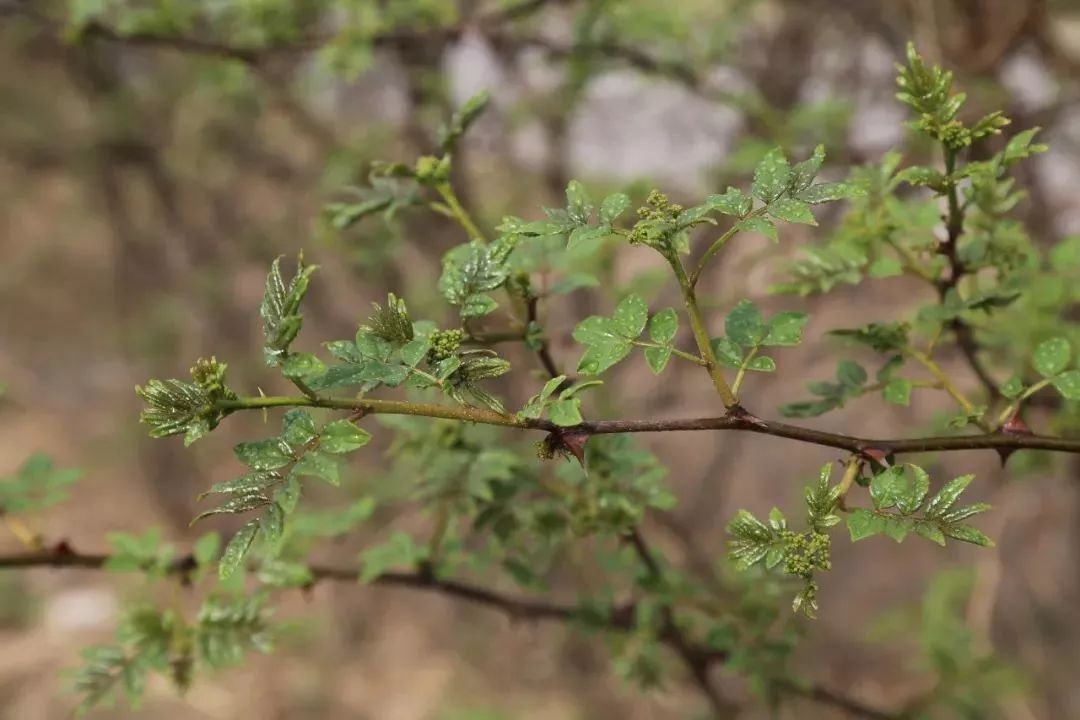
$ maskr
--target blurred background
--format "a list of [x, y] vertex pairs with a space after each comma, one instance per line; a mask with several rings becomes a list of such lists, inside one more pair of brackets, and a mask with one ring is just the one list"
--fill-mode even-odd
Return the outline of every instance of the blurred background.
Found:
[[[410, 160], [435, 146], [439, 122], [475, 91], [489, 89], [494, 103], [467, 138], [454, 171], [463, 202], [490, 228], [505, 214], [539, 218], [542, 205], [560, 207], [568, 179], [601, 191], [658, 186], [682, 203], [745, 181], [763, 151], [780, 143], [798, 158], [824, 142], [831, 178], [898, 147], [911, 162], [930, 155], [925, 147], [906, 147], [905, 114], [893, 97], [895, 66], [910, 38], [925, 56], [952, 69], [976, 110], [1006, 109], [1015, 130], [1041, 125], [1052, 151], [1020, 167], [1029, 196], [1016, 210], [1037, 243], [1047, 247], [1080, 229], [1080, 4], [1071, 0], [538, 0], [387, 0], [380, 2], [0, 0], [0, 383], [0, 477], [37, 450], [86, 472], [71, 501], [40, 519], [37, 531], [88, 551], [102, 550], [104, 532], [157, 525], [183, 549], [191, 544], [197, 492], [235, 473], [231, 442], [260, 436], [259, 418], [235, 418], [195, 447], [147, 438], [132, 387], [150, 377], [183, 376], [196, 357], [213, 354], [229, 364], [234, 385], [273, 392], [281, 381], [262, 364], [257, 310], [269, 261], [301, 249], [321, 268], [306, 301], [303, 346], [347, 336], [389, 290], [435, 308], [440, 254], [464, 239], [457, 227], [439, 216], [412, 214], [332, 233], [320, 220], [320, 209], [347, 185], [363, 181], [373, 160]], [[460, 719], [701, 718], [700, 698], [677, 683], [645, 695], [612, 676], [603, 645], [558, 627], [510, 624], [503, 616], [403, 590], [345, 586], [286, 597], [281, 615], [297, 623], [281, 651], [196, 685], [184, 701], [153, 685], [142, 711], [102, 710], [92, 717]], [[919, 543], [837, 543], [835, 569], [822, 585], [822, 612], [795, 661], [817, 681], [883, 707], [898, 707], [927, 688], [915, 635], [877, 642], [949, 569], [975, 565], [971, 580], [983, 591], [962, 609], [972, 635], [1015, 667], [1023, 688], [1000, 710], [1009, 719], [1080, 717], [1080, 471], [1075, 463], [1040, 466], [1008, 484], [993, 452], [932, 459], [935, 474], [977, 472], [980, 496], [996, 505], [983, 527], [999, 544], [992, 552]], [[708, 569], [723, 551], [725, 522], [737, 506], [760, 512], [797, 501], [803, 483], [835, 452], [728, 433], [706, 436], [642, 438], [670, 469], [669, 483], [681, 502], [668, 519], [650, 519], [656, 540], [679, 565]], [[0, 573], [0, 719], [66, 718], [73, 704], [57, 678], [81, 647], [110, 633], [120, 607], [138, 588], [92, 571]], [[786, 226], [778, 246], [753, 236], [737, 243], [703, 282], [717, 315], [741, 297], [755, 298], [767, 313], [796, 308], [812, 315], [804, 346], [785, 355], [781, 373], [746, 387], [760, 415], [803, 393], [804, 382], [831, 376], [838, 353], [822, 336], [829, 328], [899, 318], [929, 291], [903, 278], [845, 287], [824, 298], [768, 295], [785, 258], [812, 237], [825, 237], [838, 214], [820, 215], [821, 228]], [[639, 359], [621, 365], [607, 385], [620, 388], [598, 409], [626, 417], [710, 414], [716, 406], [696, 369], [673, 368], [660, 383]], [[943, 398], [918, 396], [908, 409], [857, 404], [812, 422], [815, 427], [875, 436], [918, 435], [948, 406]], [[566, 368], [578, 360], [569, 332], [580, 318], [608, 307], [597, 292], [584, 288], [547, 312], [553, 355]], [[612, 257], [611, 276], [660, 304], [674, 301], [652, 254], [630, 251]], [[425, 519], [379, 514], [366, 531], [325, 555], [347, 559], [388, 529]], [[746, 687], [718, 677], [736, 718], [768, 717], [745, 708]], [[353, 489], [386, 471], [376, 451], [351, 468]], [[785, 717], [845, 717], [809, 703]], [[555, 581], [571, 588], [584, 581], [569, 567]], [[200, 5], [195, 29], [174, 20]], [[974, 390], [977, 381], [958, 362], [956, 374]], [[519, 404], [532, 388], [503, 388]]]

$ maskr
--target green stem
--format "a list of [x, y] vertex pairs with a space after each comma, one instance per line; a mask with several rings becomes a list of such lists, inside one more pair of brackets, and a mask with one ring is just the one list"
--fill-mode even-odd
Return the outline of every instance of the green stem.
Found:
[[705, 367], [707, 363], [700, 357], [686, 352], [672, 346], [662, 345], [658, 343], [648, 341], [634, 340], [632, 344], [639, 347], [650, 348], [669, 348], [672, 354], [700, 366]]
[[1024, 400], [1052, 383], [1054, 378], [1045, 378], [1027, 389], [1007, 406], [999, 416], [997, 424], [999, 427], [1008, 421], [1012, 415], [1016, 412]]
[[846, 496], [857, 479], [862, 465], [862, 458], [858, 455], [853, 455], [846, 461], [844, 473], [839, 484], [839, 493], [837, 502], [838, 506], [841, 510], [847, 510], [846, 501]]
[[450, 183], [446, 182], [441, 182], [435, 188], [444, 201], [452, 216], [471, 238], [485, 241], [484, 236], [472, 219], [467, 211], [460, 203]]
[[755, 358], [761, 346], [754, 346], [748, 353], [741, 364], [738, 370], [732, 386], [732, 392], [737, 396], [742, 383], [746, 375], [747, 370], [751, 361]]
[[762, 206], [743, 217], [711, 244], [700, 259], [696, 268], [689, 277], [689, 283], [692, 288], [695, 287], [703, 272], [712, 258], [724, 247], [726, 243], [740, 231], [739, 225], [742, 221], [760, 216], [765, 212], [766, 208]]
[[726, 408], [732, 408], [738, 404], [738, 399], [724, 377], [711, 346], [711, 341], [699, 308], [693, 286], [677, 255], [668, 258], [674, 271], [681, 290], [688, 318], [699, 352], [716, 390]]
[[908, 356], [914, 359], [924, 366], [941, 384], [942, 389], [950, 395], [969, 417], [973, 418], [976, 425], [985, 432], [991, 432], [991, 428], [976, 411], [974, 404], [964, 395], [937, 363], [924, 353], [909, 347], [905, 352]]

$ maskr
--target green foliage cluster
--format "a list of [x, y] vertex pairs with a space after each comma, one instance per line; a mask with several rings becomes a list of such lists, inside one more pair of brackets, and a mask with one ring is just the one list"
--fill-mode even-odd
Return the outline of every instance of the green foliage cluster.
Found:
[[[121, 693], [137, 703], [150, 673], [163, 674], [183, 692], [198, 671], [236, 664], [250, 651], [269, 651], [276, 633], [270, 618], [275, 593], [342, 576], [361, 582], [412, 584], [487, 603], [521, 616], [565, 619], [608, 640], [616, 672], [646, 689], [664, 683], [671, 651], [700, 681], [713, 662], [740, 674], [771, 704], [806, 686], [788, 667], [805, 618], [824, 612], [819, 597], [845, 524], [852, 542], [878, 535], [987, 546], [994, 542], [969, 522], [987, 503], [958, 504], [973, 475], [936, 483], [920, 464], [895, 464], [896, 453], [965, 447], [937, 441], [967, 440], [972, 448], [1021, 449], [1034, 436], [1019, 417], [1027, 402], [1046, 389], [1068, 413], [1080, 396], [1080, 372], [1072, 363], [1076, 329], [1052, 330], [1076, 295], [1080, 243], [1070, 239], [1044, 256], [1009, 213], [1023, 197], [1010, 174], [1015, 165], [1044, 150], [1032, 128], [995, 143], [1009, 120], [997, 111], [968, 124], [950, 72], [926, 65], [912, 47], [899, 73], [899, 100], [912, 111], [911, 130], [941, 153], [940, 164], [910, 165], [895, 151], [839, 180], [822, 181], [826, 149], [800, 140], [756, 153], [749, 182], [685, 208], [660, 190], [593, 195], [581, 181], [568, 182], [565, 208], [546, 208], [539, 220], [507, 216], [490, 227], [476, 221], [452, 182], [463, 138], [490, 103], [486, 94], [473, 97], [445, 122], [432, 153], [409, 163], [376, 163], [364, 183], [324, 209], [325, 225], [346, 236], [362, 221], [427, 211], [453, 222], [465, 237], [443, 256], [436, 288], [444, 308], [416, 314], [425, 304], [390, 293], [348, 337], [325, 342], [319, 352], [299, 350], [304, 298], [317, 270], [301, 256], [287, 281], [279, 257], [270, 263], [262, 304], [263, 359], [292, 390], [281, 396], [238, 391], [215, 358], [197, 360], [189, 380], [155, 378], [135, 389], [146, 405], [140, 418], [153, 437], [183, 436], [186, 445], [204, 438], [232, 413], [284, 409], [279, 432], [235, 445], [237, 475], [205, 490], [217, 503], [197, 516], [238, 515], [245, 518], [224, 546], [210, 533], [183, 556], [156, 533], [111, 535], [106, 569], [211, 586], [196, 616], [144, 602], [125, 615], [113, 643], [89, 648], [72, 680], [86, 710]], [[878, 393], [886, 404], [909, 406], [916, 391], [945, 393], [958, 407], [947, 434], [921, 446], [888, 440], [881, 449], [856, 438], [764, 421], [749, 412], [745, 384], [768, 381], [785, 349], [802, 345], [811, 318], [796, 309], [767, 314], [746, 298], [714, 317], [699, 284], [727, 244], [752, 234], [779, 242], [783, 223], [817, 227], [814, 207], [839, 202], [836, 229], [802, 248], [773, 289], [777, 295], [812, 295], [863, 282], [907, 275], [926, 285], [926, 300], [909, 315], [820, 333], [860, 355], [839, 359], [834, 378], [808, 384], [812, 399], [782, 404], [783, 416], [811, 419]], [[631, 438], [636, 431], [747, 430], [829, 446], [846, 452], [838, 482], [828, 462], [804, 491], [805, 521], [795, 528], [777, 506], [763, 520], [742, 508], [729, 523], [730, 552], [712, 568], [724, 594], [653, 552], [641, 535], [646, 515], [668, 513], [676, 504], [662, 461]], [[104, 22], [124, 33], [186, 33], [199, 29], [246, 51], [304, 41], [323, 3], [157, 3], [153, 12], [82, 0], [71, 5], [70, 26], [75, 38]], [[921, 611], [925, 655], [940, 682], [909, 716], [934, 718], [939, 710], [977, 718], [1008, 672], [979, 653], [961, 628], [957, 598], [970, 590], [955, 584], [932, 588]], [[616, 287], [606, 311], [580, 320], [570, 334], [581, 350], [572, 375], [552, 360], [543, 309], [553, 297], [607, 284], [592, 270], [613, 252], [650, 252], [678, 292], [678, 305], [653, 308], [640, 288]], [[706, 420], [596, 420], [620, 386], [617, 366], [637, 351], [655, 375], [684, 362], [715, 390], [718, 417]], [[460, 20], [452, 3], [350, 2], [349, 13], [365, 20], [325, 40], [324, 57], [339, 71], [355, 72], [368, 58], [378, 33], [446, 28]], [[420, 506], [431, 519], [426, 533], [391, 530], [359, 551], [354, 570], [332, 572], [308, 562], [312, 549], [367, 527], [380, 506], [399, 499]], [[509, 599], [471, 583], [478, 578], [507, 579], [523, 590], [543, 592], [554, 560], [582, 547], [605, 577], [601, 587], [564, 606]], [[76, 476], [35, 455], [11, 478], [0, 481], [0, 508], [6, 515], [33, 512], [59, 501]], [[1011, 350], [974, 400], [935, 358], [948, 341]], [[350, 459], [376, 437], [384, 438], [392, 492], [354, 474]], [[635, 13], [601, 21], [598, 3], [576, 30], [592, 43], [611, 33], [633, 33]], [[332, 510], [311, 508], [304, 487], [314, 480], [333, 486], [345, 500]], [[540, 379], [510, 353], [505, 343], [518, 343], [538, 360]], [[809, 123], [792, 121], [789, 136], [801, 135]], [[540, 443], [511, 439], [543, 432]]]

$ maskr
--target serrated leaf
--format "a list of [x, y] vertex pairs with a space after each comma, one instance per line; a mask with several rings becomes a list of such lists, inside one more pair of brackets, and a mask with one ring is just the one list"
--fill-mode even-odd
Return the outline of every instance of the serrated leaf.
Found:
[[271, 438], [266, 440], [239, 443], [234, 447], [234, 451], [239, 460], [248, 467], [254, 470], [272, 470], [291, 463], [293, 459], [288, 447], [279, 438]]
[[335, 486], [340, 485], [340, 473], [337, 461], [330, 456], [317, 451], [312, 451], [307, 453], [296, 463], [291, 472], [294, 476], [309, 476], [319, 478]]
[[256, 519], [247, 523], [231, 538], [222, 555], [219, 565], [219, 575], [222, 580], [226, 580], [230, 577], [242, 566], [244, 559], [252, 544], [260, 528], [260, 521]]
[[344, 419], [330, 422], [323, 428], [319, 445], [319, 449], [325, 452], [337, 454], [350, 452], [367, 444], [371, 438], [370, 433], [356, 426], [353, 422]]
[[737, 223], [735, 227], [740, 231], [749, 232], [754, 232], [765, 236], [774, 242], [778, 242], [779, 238], [778, 232], [774, 223], [766, 218], [758, 217], [749, 217]]
[[1080, 370], [1072, 370], [1064, 373], [1055, 378], [1052, 382], [1053, 386], [1067, 399], [1074, 400], [1080, 400]]
[[581, 398], [573, 397], [568, 397], [557, 400], [551, 404], [548, 411], [548, 415], [551, 421], [557, 425], [565, 427], [578, 425], [584, 421], [580, 411]]
[[727, 337], [713, 338], [710, 343], [712, 350], [718, 361], [729, 367], [736, 368], [741, 367], [743, 359], [743, 353], [740, 347]]
[[849, 182], [833, 182], [813, 185], [796, 194], [795, 198], [811, 205], [845, 199], [860, 197], [866, 194], [865, 187]]
[[649, 321], [649, 336], [652, 341], [662, 345], [670, 345], [677, 332], [679, 324], [678, 314], [674, 308], [667, 308], [655, 314]]
[[1024, 384], [1020, 377], [1013, 376], [1004, 383], [1001, 386], [1000, 390], [1003, 396], [1009, 399], [1014, 399], [1020, 396], [1024, 389]]
[[994, 543], [990, 538], [980, 531], [972, 526], [960, 524], [962, 525], [944, 525], [941, 529], [945, 535], [954, 539], [985, 547], [993, 547]]
[[945, 546], [946, 542], [945, 536], [941, 529], [935, 524], [921, 521], [917, 521], [914, 526], [914, 532], [920, 536], [933, 542], [941, 546]]
[[947, 483], [929, 502], [925, 510], [925, 516], [931, 519], [939, 517], [945, 513], [956, 501], [960, 495], [974, 479], [974, 475], [969, 474], [955, 478]]
[[799, 223], [816, 226], [817, 222], [807, 203], [793, 198], [784, 198], [775, 200], [768, 205], [768, 214], [778, 219], [794, 223]]
[[582, 184], [576, 180], [571, 180], [566, 189], [567, 206], [566, 210], [569, 217], [576, 225], [588, 224], [593, 208], [587, 192]]
[[786, 190], [791, 180], [791, 168], [781, 148], [777, 147], [767, 153], [755, 168], [752, 189], [753, 196], [767, 203], [771, 202]]
[[284, 512], [280, 505], [276, 503], [270, 503], [260, 520], [260, 526], [267, 541], [270, 545], [275, 546], [281, 539], [284, 532]]
[[1037, 346], [1033, 356], [1033, 364], [1036, 370], [1044, 377], [1051, 377], [1059, 374], [1067, 367], [1071, 358], [1071, 349], [1069, 343], [1064, 338], [1058, 337], [1044, 341]]
[[602, 224], [610, 225], [629, 208], [631, 201], [628, 195], [624, 193], [616, 193], [606, 196], [601, 204], [599, 212], [599, 222]]
[[910, 380], [899, 378], [894, 378], [887, 383], [882, 392], [884, 399], [888, 402], [899, 405], [906, 406], [910, 404], [910, 400], [912, 385]]
[[670, 359], [672, 352], [671, 347], [646, 347], [644, 353], [647, 363], [652, 371], [656, 374], [662, 373]]
[[723, 195], [711, 195], [706, 198], [704, 205], [710, 210], [714, 210], [723, 214], [740, 217], [751, 211], [753, 200], [737, 188], [729, 187]]
[[812, 182], [817, 175], [825, 159], [825, 150], [824, 146], [820, 144], [816, 146], [814, 151], [810, 158], [796, 164], [792, 169], [792, 173], [791, 188], [793, 192], [799, 192], [806, 189]]
[[885, 523], [884, 519], [865, 509], [858, 508], [853, 510], [847, 517], [847, 525], [853, 542], [881, 533], [885, 532]]
[[317, 433], [315, 424], [313, 419], [307, 411], [300, 409], [294, 409], [287, 412], [283, 418], [283, 424], [282, 439], [291, 446], [301, 446], [313, 440]]
[[589, 346], [578, 362], [577, 370], [579, 374], [594, 375], [602, 373], [629, 355], [633, 346], [627, 341], [616, 341], [609, 344]]
[[725, 333], [733, 341], [743, 347], [756, 347], [764, 340], [768, 333], [768, 328], [765, 324], [757, 307], [750, 301], [744, 299], [738, 303], [727, 316], [725, 322]]
[[902, 493], [897, 500], [897, 506], [902, 513], [913, 514], [920, 508], [928, 493], [930, 485], [929, 475], [920, 466], [909, 464], [902, 467], [911, 472], [912, 478], [908, 485], [907, 491]]
[[317, 357], [309, 353], [290, 353], [281, 364], [281, 372], [288, 379], [304, 379], [324, 372], [326, 368], [325, 364]]
[[804, 313], [798, 312], [781, 312], [771, 318], [768, 322], [768, 331], [761, 344], [765, 346], [796, 346], [802, 342], [802, 334], [803, 328], [808, 320], [808, 316]]
[[489, 314], [498, 308], [498, 302], [494, 300], [491, 296], [485, 293], [476, 293], [467, 296], [461, 303], [459, 313], [462, 318], [472, 318], [481, 317]]
[[410, 367], [414, 367], [420, 363], [426, 356], [430, 348], [430, 337], [423, 337], [421, 338], [415, 338], [402, 346], [399, 352], [402, 362]]
[[884, 518], [884, 533], [899, 544], [906, 538], [908, 534], [916, 529], [917, 523], [916, 519], [892, 515], [890, 515]]
[[645, 328], [648, 318], [648, 307], [644, 300], [636, 294], [631, 294], [621, 300], [615, 309], [611, 318], [612, 328], [623, 337], [629, 340], [638, 338]]
[[889, 468], [873, 477], [870, 483], [870, 494], [876, 509], [881, 510], [895, 506], [901, 498], [908, 494], [910, 489], [903, 465]]

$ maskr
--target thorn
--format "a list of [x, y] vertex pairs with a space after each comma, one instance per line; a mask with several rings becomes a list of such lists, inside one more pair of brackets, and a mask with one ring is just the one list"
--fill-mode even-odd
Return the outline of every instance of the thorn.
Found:
[[865, 448], [860, 451], [860, 454], [867, 458], [873, 465], [878, 467], [883, 470], [887, 469], [893, 465], [893, 456], [886, 451], [878, 448]]
[[[1001, 427], [998, 432], [1004, 435], [1019, 436], [1029, 436], [1033, 434], [1030, 428], [1022, 418], [1020, 408], [1018, 408], [1013, 414]], [[996, 449], [1003, 468], [1005, 466], [1010, 456], [1015, 452], [1017, 448], [1008, 448], [1002, 447]]]
[[577, 460], [583, 469], [585, 469], [585, 457], [584, 450], [591, 433], [583, 430], [571, 428], [559, 428], [550, 432], [543, 442], [546, 449], [551, 457], [556, 453], [571, 455]]
[[76, 554], [74, 549], [66, 539], [61, 539], [52, 548], [53, 553], [60, 556], [70, 556]]
[[1033, 433], [1021, 416], [1020, 410], [1017, 409], [1012, 416], [1000, 429], [1001, 433], [1009, 435], [1032, 435]]

